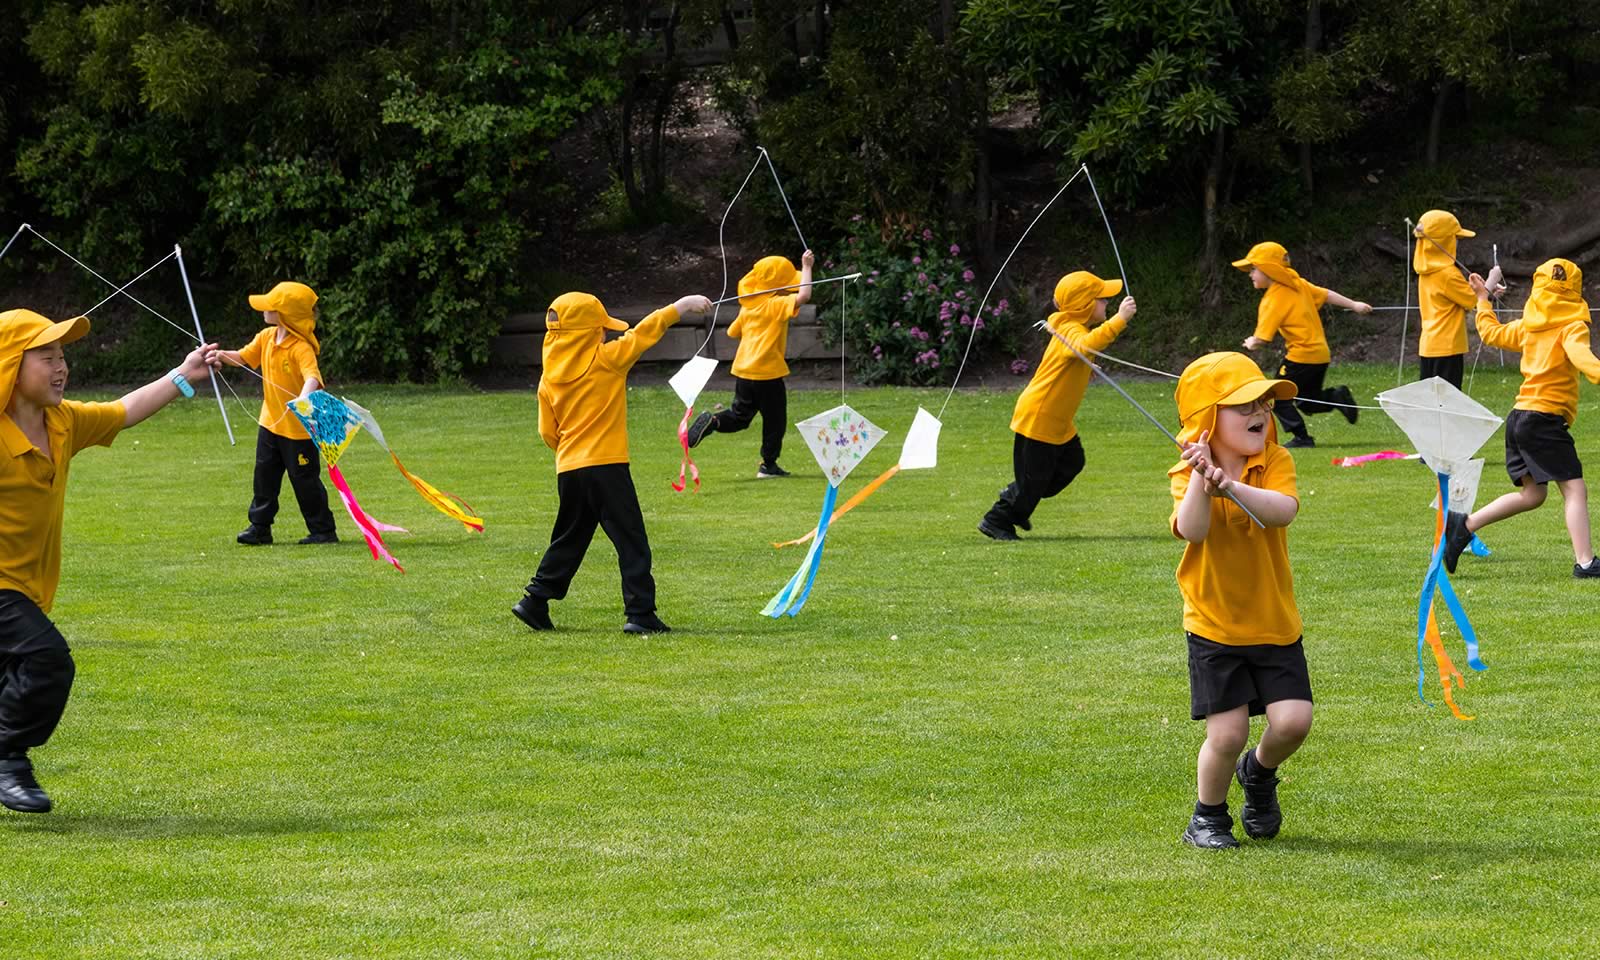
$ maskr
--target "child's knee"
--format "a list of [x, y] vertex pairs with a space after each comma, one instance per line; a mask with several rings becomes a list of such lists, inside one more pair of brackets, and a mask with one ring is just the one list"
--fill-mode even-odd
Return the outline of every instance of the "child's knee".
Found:
[[1547, 497], [1548, 485], [1529, 482], [1522, 487], [1522, 497], [1531, 507], [1537, 507], [1543, 504]]
[[1249, 728], [1247, 723], [1243, 725], [1208, 725], [1206, 743], [1213, 751], [1231, 756], [1242, 753], [1248, 741]]

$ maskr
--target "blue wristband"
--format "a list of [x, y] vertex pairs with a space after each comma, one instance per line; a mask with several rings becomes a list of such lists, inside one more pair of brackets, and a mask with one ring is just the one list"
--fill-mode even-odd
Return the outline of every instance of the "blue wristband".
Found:
[[195, 395], [195, 390], [179, 370], [175, 369], [168, 373], [168, 378], [174, 383], [184, 397], [192, 399]]

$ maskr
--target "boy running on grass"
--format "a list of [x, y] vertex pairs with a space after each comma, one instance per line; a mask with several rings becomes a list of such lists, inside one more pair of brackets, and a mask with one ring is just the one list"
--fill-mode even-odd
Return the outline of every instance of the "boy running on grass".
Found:
[[1418, 308], [1422, 327], [1419, 342], [1420, 380], [1438, 376], [1462, 390], [1467, 349], [1466, 312], [1475, 302], [1474, 294], [1456, 258], [1458, 237], [1474, 237], [1476, 232], [1463, 228], [1453, 213], [1431, 209], [1419, 218], [1413, 232], [1416, 239], [1413, 255], [1413, 267], [1417, 275]]
[[1287, 350], [1278, 376], [1296, 384], [1299, 400], [1276, 404], [1275, 411], [1284, 429], [1293, 436], [1286, 446], [1291, 448], [1316, 446], [1303, 417], [1336, 409], [1352, 424], [1356, 423], [1359, 413], [1348, 385], [1325, 390], [1324, 383], [1331, 358], [1319, 311], [1324, 302], [1363, 314], [1372, 312], [1370, 304], [1352, 300], [1332, 290], [1311, 284], [1290, 267], [1290, 259], [1283, 245], [1271, 241], [1255, 244], [1244, 258], [1231, 264], [1249, 275], [1254, 286], [1264, 291], [1258, 307], [1256, 331], [1242, 343], [1247, 350], [1254, 350], [1282, 334]]
[[[1183, 597], [1193, 719], [1206, 721], [1206, 735], [1197, 762], [1197, 802], [1182, 841], [1203, 849], [1237, 848], [1227, 804], [1230, 777], [1237, 777], [1244, 792], [1243, 824], [1250, 838], [1275, 837], [1283, 821], [1276, 795], [1276, 769], [1303, 743], [1312, 723], [1312, 696], [1287, 551], [1286, 529], [1298, 512], [1294, 459], [1276, 441], [1271, 405], [1296, 396], [1292, 381], [1266, 379], [1248, 356], [1224, 351], [1203, 356], [1186, 367], [1174, 393], [1181, 421], [1182, 460], [1168, 471], [1174, 503], [1170, 524], [1174, 535], [1188, 541], [1176, 575]], [[1268, 722], [1255, 749], [1241, 755], [1248, 742], [1250, 717], [1264, 713]], [[1224, 492], [1231, 491], [1265, 526], [1259, 528]]]
[[[703, 412], [687, 430], [688, 446], [696, 447], [709, 432], [735, 433], [746, 429], [759, 413], [762, 419], [761, 461], [755, 476], [759, 479], [790, 476], [777, 462], [788, 425], [785, 378], [789, 372], [785, 357], [790, 322], [810, 299], [814, 253], [806, 249], [799, 272], [785, 256], [763, 257], [739, 282], [740, 312], [727, 329], [728, 335], [740, 339], [731, 371], [736, 383], [732, 408], [718, 413]], [[781, 288], [795, 288], [791, 294]]]
[[1505, 423], [1505, 456], [1507, 473], [1518, 491], [1504, 494], [1471, 515], [1452, 512], [1448, 515], [1444, 559], [1447, 570], [1454, 572], [1461, 552], [1482, 527], [1543, 505], [1550, 482], [1555, 482], [1565, 501], [1565, 519], [1575, 556], [1573, 575], [1580, 578], [1600, 577], [1600, 563], [1592, 550], [1586, 488], [1581, 464], [1569, 430], [1578, 410], [1578, 373], [1583, 373], [1591, 382], [1600, 383], [1600, 362], [1590, 348], [1590, 310], [1582, 295], [1582, 271], [1571, 261], [1557, 258], [1544, 262], [1535, 273], [1532, 290], [1520, 319], [1500, 325], [1489, 300], [1491, 291], [1482, 277], [1473, 273], [1468, 280], [1477, 297], [1476, 327], [1484, 344], [1521, 352], [1524, 381]]
[[[978, 524], [979, 532], [998, 541], [1019, 541], [1016, 529], [1031, 530], [1031, 516], [1041, 500], [1061, 493], [1086, 465], [1084, 451], [1074, 420], [1091, 375], [1090, 368], [1053, 336], [1032, 378], [1017, 400], [1010, 428], [1014, 432], [1013, 455], [1014, 478]], [[1048, 326], [1080, 352], [1104, 350], [1113, 343], [1137, 311], [1133, 297], [1124, 298], [1116, 315], [1107, 321], [1108, 299], [1122, 291], [1122, 280], [1103, 280], [1086, 271], [1077, 271], [1060, 278], [1053, 297], [1057, 310], [1048, 317]]]
[[[522, 599], [511, 608], [515, 616], [535, 631], [553, 629], [548, 602], [564, 598], [598, 526], [605, 531], [617, 551], [626, 617], [623, 632], [634, 634], [669, 632], [670, 628], [657, 616], [651, 554], [636, 491], [630, 474], [627, 426], [627, 375], [644, 351], [653, 346], [684, 313], [703, 313], [711, 308], [708, 298], [690, 295], [650, 314], [631, 329], [626, 322], [609, 316], [600, 300], [590, 294], [574, 292], [560, 295], [548, 308], [538, 391], [538, 427], [541, 438], [555, 452], [559, 503], [550, 544]], [[604, 330], [623, 331], [622, 337], [604, 343]]]
[[47, 742], [64, 713], [76, 671], [67, 642], [48, 617], [59, 581], [64, 500], [72, 457], [91, 445], [109, 446], [122, 429], [136, 425], [181, 394], [194, 396], [189, 383], [220, 364], [216, 344], [201, 345], [165, 376], [110, 403], [83, 403], [63, 399], [68, 373], [63, 346], [84, 336], [90, 328], [85, 316], [55, 323], [25, 308], [0, 312], [0, 470], [0, 804], [18, 812], [45, 813], [53, 803], [35, 778], [28, 751]]

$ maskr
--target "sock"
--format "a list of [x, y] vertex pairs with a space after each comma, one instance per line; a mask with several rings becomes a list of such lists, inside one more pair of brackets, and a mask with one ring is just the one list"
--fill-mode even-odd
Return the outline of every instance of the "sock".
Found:
[[1276, 768], [1268, 768], [1260, 763], [1255, 749], [1251, 749], [1246, 755], [1245, 768], [1246, 776], [1252, 779], [1275, 774]]
[[1206, 804], [1197, 800], [1195, 807], [1195, 816], [1226, 816], [1228, 812], [1227, 802], [1217, 804]]

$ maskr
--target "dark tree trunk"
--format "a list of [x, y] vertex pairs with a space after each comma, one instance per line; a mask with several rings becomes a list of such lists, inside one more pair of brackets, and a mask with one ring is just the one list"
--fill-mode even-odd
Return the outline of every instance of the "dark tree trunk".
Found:
[[1204, 193], [1204, 249], [1202, 266], [1206, 277], [1206, 291], [1205, 302], [1212, 307], [1220, 306], [1221, 300], [1220, 265], [1220, 236], [1218, 226], [1219, 200], [1219, 185], [1226, 159], [1226, 127], [1219, 124], [1214, 134], [1212, 155], [1205, 174]]
[[645, 209], [645, 199], [636, 176], [633, 143], [634, 120], [638, 98], [642, 92], [642, 60], [636, 51], [645, 13], [644, 2], [632, 2], [627, 5], [625, 13], [625, 30], [632, 49], [626, 62], [621, 104], [619, 159], [619, 178], [622, 182], [630, 210], [637, 216]]
[[1454, 79], [1447, 78], [1441, 82], [1436, 94], [1430, 118], [1426, 147], [1425, 161], [1427, 166], [1431, 168], [1437, 165], [1441, 132], [1444, 114], [1456, 83]]
[[678, 85], [680, 66], [676, 53], [676, 31], [681, 21], [681, 5], [673, 4], [663, 35], [665, 58], [660, 68], [656, 101], [652, 121], [650, 148], [647, 165], [645, 191], [647, 203], [657, 201], [665, 195], [666, 187], [664, 132]]
[[[1304, 52], [1307, 63], [1316, 54], [1321, 45], [1323, 34], [1323, 27], [1320, 14], [1321, 0], [1307, 0], [1304, 45]], [[1312, 163], [1312, 144], [1303, 140], [1298, 146], [1301, 183], [1306, 200], [1309, 204], [1314, 192], [1314, 175]]]
[[814, 9], [814, 27], [813, 54], [819, 60], [826, 59], [829, 39], [829, 24], [826, 13], [828, 5], [825, 0], [815, 0]]
[[730, 51], [738, 50], [739, 38], [737, 24], [728, 6], [724, 4], [720, 11], [720, 17], [727, 44]]

